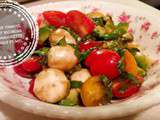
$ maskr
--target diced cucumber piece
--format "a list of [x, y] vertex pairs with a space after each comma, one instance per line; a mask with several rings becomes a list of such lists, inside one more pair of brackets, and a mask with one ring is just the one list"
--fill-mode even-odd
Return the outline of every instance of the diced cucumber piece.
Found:
[[135, 58], [137, 62], [138, 66], [146, 71], [148, 68], [150, 64], [149, 60], [148, 59], [145, 55], [135, 55]]
[[55, 29], [55, 27], [53, 26], [46, 26], [39, 29], [39, 42], [37, 42], [41, 45], [48, 39], [51, 32], [51, 31]]
[[138, 67], [138, 69], [137, 69], [140, 76], [144, 77], [145, 75], [146, 77], [146, 73], [145, 70], [141, 69], [143, 68]]
[[78, 89], [71, 89], [69, 95], [64, 99], [59, 102], [59, 105], [68, 106], [72, 106], [80, 104], [79, 103], [79, 94], [77, 90]]

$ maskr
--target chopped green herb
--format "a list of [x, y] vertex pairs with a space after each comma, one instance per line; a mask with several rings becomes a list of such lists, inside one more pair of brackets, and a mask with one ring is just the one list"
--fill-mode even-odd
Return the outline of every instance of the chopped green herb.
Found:
[[71, 87], [72, 88], [80, 88], [82, 84], [82, 82], [80, 81], [72, 81], [74, 80], [70, 81]]
[[100, 76], [100, 79], [103, 83], [106, 89], [107, 99], [108, 102], [110, 102], [110, 100], [111, 100], [113, 96], [112, 93], [112, 88], [111, 90], [112, 86], [112, 81], [110, 81], [105, 75], [101, 75], [103, 76]]
[[97, 36], [93, 31], [93, 35], [89, 34], [83, 37], [81, 41], [85, 41], [90, 39], [95, 40], [96, 38], [95, 37]]
[[58, 40], [60, 41], [56, 44], [62, 46], [68, 45], [67, 44], [65, 37], [65, 36], [60, 40]]
[[141, 51], [137, 48], [130, 48], [132, 49], [127, 49], [134, 55], [136, 55], [137, 52], [139, 52]]
[[49, 50], [49, 48], [48, 47], [44, 47], [40, 49], [35, 51], [34, 54], [41, 56], [43, 56], [47, 54]]
[[79, 52], [78, 48], [79, 47], [73, 44], [68, 44], [71, 45], [75, 50], [75, 52], [74, 52], [78, 59], [79, 64], [81, 64], [82, 61], [86, 59], [86, 57], [90, 54], [91, 50], [90, 48], [88, 51], [83, 52]]
[[114, 40], [119, 38], [120, 37], [125, 33], [126, 33], [126, 31], [122, 29], [115, 29], [112, 33], [103, 35], [104, 36], [100, 36], [100, 39], [103, 40]]
[[77, 34], [69, 28], [67, 27], [63, 27], [61, 28], [69, 32], [76, 41], [78, 41], [79, 36], [77, 35], [79, 34]]
[[122, 85], [119, 91], [120, 93], [124, 93], [125, 91], [128, 87], [128, 85], [126, 83], [122, 82]]
[[83, 60], [85, 60], [88, 55], [89, 55], [91, 51], [89, 50], [85, 52], [82, 52], [80, 53], [78, 59], [80, 64]]
[[48, 26], [48, 27], [52, 32], [52, 30], [56, 30], [56, 27], [54, 26]]
[[118, 67], [121, 73], [124, 72], [125, 67], [124, 60], [124, 56], [120, 58], [122, 59], [119, 61]]
[[104, 26], [104, 22], [103, 17], [99, 17], [97, 18], [92, 18], [92, 19], [96, 25]]
[[124, 55], [125, 49], [121, 48], [115, 48], [115, 50], [122, 58]]
[[108, 49], [115, 50], [115, 48], [119, 48], [120, 47], [118, 41], [114, 40], [110, 41], [104, 41], [104, 44], [106, 44], [106, 48]]
[[131, 83], [138, 85], [140, 85], [139, 79], [138, 81], [137, 78], [133, 75], [129, 73], [125, 72], [124, 72], [120, 74], [122, 75], [121, 76], [125, 79], [127, 79], [131, 81]]

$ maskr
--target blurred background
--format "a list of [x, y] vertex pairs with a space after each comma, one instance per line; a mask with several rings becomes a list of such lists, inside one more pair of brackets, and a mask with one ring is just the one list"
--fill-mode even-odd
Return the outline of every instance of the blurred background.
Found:
[[[160, 9], [160, 0], [139, 0], [146, 3], [156, 8]], [[37, 0], [15, 0], [21, 3], [21, 4], [30, 3], [28, 2], [32, 3], [31, 2], [39, 1]], [[44, 1], [46, 0], [42, 0], [40, 1]]]

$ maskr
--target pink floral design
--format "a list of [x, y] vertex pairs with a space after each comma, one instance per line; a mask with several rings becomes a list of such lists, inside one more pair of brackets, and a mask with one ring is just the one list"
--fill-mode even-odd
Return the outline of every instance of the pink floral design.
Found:
[[94, 12], [100, 10], [98, 8], [94, 8], [90, 11]]
[[129, 28], [128, 32], [130, 33], [134, 33], [134, 30], [131, 28]]
[[160, 51], [160, 44], [158, 44], [157, 49], [157, 55]]
[[142, 20], [144, 18], [141, 16], [140, 15], [139, 20]]
[[151, 35], [151, 39], [154, 39], [158, 37], [158, 32], [153, 32]]
[[141, 25], [141, 30], [142, 30], [146, 32], [147, 32], [151, 24], [151, 23], [147, 21], [145, 22]]
[[129, 23], [130, 21], [130, 15], [129, 15], [124, 12], [119, 16], [118, 21], [120, 22], [124, 22], [122, 23], [126, 22]]

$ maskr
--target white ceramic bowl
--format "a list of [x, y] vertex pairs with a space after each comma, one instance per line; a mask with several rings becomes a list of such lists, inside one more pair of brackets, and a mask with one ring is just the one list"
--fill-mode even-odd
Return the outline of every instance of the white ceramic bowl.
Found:
[[111, 104], [103, 106], [95, 107], [65, 107], [57, 105], [45, 103], [38, 100], [33, 97], [28, 91], [28, 82], [31, 80], [22, 78], [15, 73], [12, 69], [0, 69], [0, 100], [17, 108], [22, 110], [36, 114], [53, 118], [61, 118], [70, 120], [73, 119], [92, 119], [90, 120], [97, 119], [108, 119], [121, 117], [129, 115], [134, 114], [150, 107], [159, 103], [160, 103], [160, 66], [159, 62], [160, 54], [159, 55], [160, 49], [160, 23], [157, 18], [146, 12], [144, 10], [132, 8], [124, 5], [112, 3], [109, 2], [88, 0], [89, 1], [72, 1], [52, 3], [45, 4], [28, 8], [35, 17], [37, 14], [45, 10], [58, 10], [66, 12], [70, 10], [78, 10], [86, 12], [97, 10], [101, 11], [104, 13], [111, 14], [116, 22], [120, 21], [123, 22], [130, 22], [130, 32], [133, 32], [135, 39], [135, 41], [139, 43], [142, 47], [145, 53], [154, 60], [154, 66], [150, 69], [147, 77], [141, 88], [140, 92], [134, 96], [125, 100], [115, 101]]

